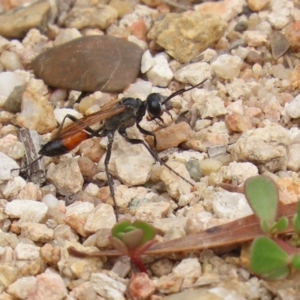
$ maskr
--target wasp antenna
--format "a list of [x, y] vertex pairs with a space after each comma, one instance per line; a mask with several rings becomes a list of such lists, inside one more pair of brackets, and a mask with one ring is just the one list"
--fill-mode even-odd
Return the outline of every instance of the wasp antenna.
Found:
[[11, 172], [18, 170], [20, 171], [28, 169], [29, 167], [41, 159], [44, 155], [40, 155], [39, 157], [28, 164], [25, 165], [25, 166], [18, 168], [12, 169]]
[[184, 94], [183, 93], [191, 90], [198, 87], [204, 83], [208, 78], [207, 78], [205, 79], [201, 82], [187, 89], [181, 89], [175, 92], [165, 99], [162, 103], [162, 105], [164, 104], [174, 97], [178, 95]]

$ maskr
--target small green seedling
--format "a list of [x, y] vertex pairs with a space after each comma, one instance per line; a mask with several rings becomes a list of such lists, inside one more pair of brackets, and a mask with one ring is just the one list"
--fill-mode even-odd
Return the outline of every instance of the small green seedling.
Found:
[[155, 243], [154, 238], [156, 235], [156, 230], [150, 225], [145, 222], [139, 221], [134, 221], [132, 224], [129, 220], [124, 220], [119, 222], [112, 228], [111, 233], [110, 240], [113, 246], [121, 253], [130, 257], [133, 263], [134, 262], [141, 272], [147, 272], [141, 260], [140, 256]]
[[266, 279], [272, 280], [285, 278], [290, 274], [291, 268], [300, 269], [300, 255], [299, 251], [295, 246], [300, 246], [300, 204], [298, 204], [297, 212], [293, 220], [293, 224], [295, 233], [289, 243], [277, 238], [277, 235], [287, 229], [288, 225], [288, 219], [283, 216], [276, 221], [276, 217], [279, 200], [279, 192], [276, 184], [271, 178], [261, 175], [248, 178], [244, 185], [244, 192], [249, 204], [252, 208], [255, 214], [260, 220], [261, 228], [266, 237], [257, 237], [253, 242], [251, 246], [250, 263], [251, 270], [256, 274]]

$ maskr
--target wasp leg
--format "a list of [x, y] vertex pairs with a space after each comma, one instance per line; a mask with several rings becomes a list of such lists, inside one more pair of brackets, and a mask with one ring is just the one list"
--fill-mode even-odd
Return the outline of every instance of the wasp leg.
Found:
[[[164, 162], [160, 159], [157, 153], [150, 148], [148, 144], [144, 141], [139, 139], [133, 139], [128, 137], [127, 134], [126, 129], [121, 127], [118, 131], [122, 137], [124, 137], [126, 141], [127, 141], [132, 144], [143, 144], [145, 148], [146, 148], [156, 161], [167, 168], [172, 172], [182, 179], [188, 183], [192, 186], [194, 186], [194, 184], [189, 181], [182, 176]], [[148, 134], [151, 135], [156, 135], [152, 132], [149, 132], [153, 134]], [[147, 130], [146, 132], [148, 132]]]
[[[148, 135], [153, 137], [154, 141], [154, 148], [157, 153], [157, 141], [155, 133], [146, 130], [139, 125], [139, 123], [137, 123], [137, 127], [139, 131], [145, 135]], [[120, 134], [122, 135], [121, 132]]]
[[112, 132], [107, 132], [106, 137], [107, 135], [108, 140], [107, 151], [105, 161], [104, 163], [105, 167], [105, 171], [107, 178], [110, 191], [114, 203], [115, 209], [116, 220], [118, 221], [119, 216], [118, 207], [115, 199], [115, 195], [113, 186], [113, 182], [111, 178], [111, 176], [108, 170], [108, 166], [110, 159], [111, 155], [112, 145], [114, 137], [114, 133]]

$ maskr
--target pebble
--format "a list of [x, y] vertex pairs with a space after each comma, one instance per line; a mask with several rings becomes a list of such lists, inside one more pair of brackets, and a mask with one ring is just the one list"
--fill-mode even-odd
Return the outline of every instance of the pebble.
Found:
[[193, 287], [194, 282], [202, 275], [201, 263], [200, 265], [198, 258], [186, 258], [181, 261], [178, 265], [173, 268], [172, 273], [179, 275], [177, 276], [182, 276], [183, 278], [182, 288], [188, 288]]
[[290, 139], [287, 130], [281, 126], [273, 124], [275, 125], [268, 125], [263, 128], [259, 128], [248, 131], [243, 134], [232, 147], [231, 154], [234, 161], [248, 161], [256, 164], [260, 168], [266, 169], [272, 172], [279, 170], [285, 169], [287, 164], [287, 148], [290, 143]]
[[224, 166], [220, 169], [220, 173], [222, 173], [223, 180], [226, 182], [231, 182], [236, 185], [239, 185], [245, 182], [249, 177], [258, 175], [258, 168], [253, 164], [249, 162], [231, 162], [228, 166]]
[[168, 61], [165, 55], [163, 54], [157, 54], [153, 59], [153, 64], [150, 69], [146, 72], [146, 75], [148, 79], [152, 84], [156, 86], [167, 87], [173, 78], [173, 73], [169, 66]]
[[42, 31], [46, 29], [45, 26], [47, 23], [50, 13], [51, 6], [50, 1], [39, 0], [41, 1], [34, 1], [31, 5], [20, 8], [16, 8], [12, 10], [8, 10], [0, 15], [0, 35], [4, 37], [11, 38], [20, 38], [24, 37], [29, 30], [33, 28], [40, 28]]
[[21, 229], [21, 236], [30, 238], [32, 241], [37, 242], [44, 243], [52, 241], [54, 233], [53, 229], [49, 228], [44, 224], [40, 224], [32, 222], [24, 222], [20, 225]]
[[22, 70], [24, 69], [24, 66], [23, 66], [19, 57], [17, 53], [10, 51], [3, 51], [0, 56], [0, 62], [4, 68], [8, 71], [14, 71], [19, 69]]
[[[115, 135], [109, 166], [109, 173], [116, 177], [123, 183], [129, 186], [138, 185], [142, 185], [148, 180], [150, 171], [153, 164], [154, 160], [152, 156], [146, 148], [142, 145], [134, 145], [129, 143], [119, 135]], [[133, 127], [132, 135], [129, 133], [129, 137], [141, 138], [141, 134]], [[104, 155], [101, 159], [98, 167], [102, 170], [104, 170], [104, 162], [106, 155]]]
[[177, 274], [172, 273], [170, 274], [161, 276], [155, 283], [156, 289], [161, 293], [165, 294], [169, 294], [178, 293], [181, 289], [182, 284], [183, 280], [183, 277]]
[[[160, 151], [164, 151], [164, 150], [177, 147], [182, 143], [186, 142], [192, 136], [193, 132], [191, 128], [188, 124], [184, 122], [180, 122], [180, 123], [170, 125], [160, 130], [156, 133], [157, 145], [157, 150]], [[149, 142], [153, 147], [153, 137], [150, 137], [145, 139]]]
[[[169, 195], [174, 199], [179, 200], [179, 199], [181, 195], [185, 195], [191, 192], [191, 186], [189, 183], [182, 179], [178, 177], [178, 175], [173, 172], [172, 172], [167, 168], [165, 166], [161, 166], [159, 176], [160, 180], [165, 184]], [[190, 181], [191, 179], [189, 174], [184, 164], [184, 163], [177, 161], [173, 160], [169, 160], [167, 164], [170, 167], [184, 178]]]
[[56, 128], [57, 124], [54, 118], [53, 109], [47, 98], [42, 95], [47, 95], [48, 91], [47, 88], [41, 80], [31, 79], [27, 85], [25, 90], [22, 96], [22, 108], [21, 112], [17, 117], [17, 122], [19, 126], [31, 129], [35, 129], [38, 133], [43, 134], [50, 132], [55, 128]]
[[272, 32], [270, 44], [271, 42], [271, 48], [274, 59], [278, 60], [277, 59], [284, 55], [289, 48], [290, 46], [290, 44], [286, 37], [280, 32], [278, 31]]
[[293, 51], [299, 51], [300, 47], [299, 44], [300, 36], [299, 34], [300, 22], [298, 21], [288, 24], [284, 29], [284, 33], [285, 32], [284, 36], [287, 40], [289, 42], [290, 46]]
[[19, 141], [18, 140], [16, 136], [11, 134], [7, 134], [7, 135], [0, 139], [0, 152], [4, 153], [13, 159], [17, 160], [23, 157], [25, 153], [25, 149], [24, 144]]
[[295, 119], [300, 117], [300, 95], [297, 95], [292, 102], [286, 104], [284, 108], [284, 111], [290, 118]]
[[223, 0], [225, 1], [217, 2], [209, 2], [200, 4], [195, 6], [196, 11], [200, 12], [204, 14], [208, 14], [217, 15], [228, 21], [232, 19], [239, 14], [242, 13], [243, 8], [243, 4], [241, 1], [237, 0]]
[[29, 200], [20, 200], [16, 199], [7, 203], [5, 207], [5, 213], [11, 217], [14, 218], [20, 218], [24, 221], [22, 222], [29, 221], [39, 223], [45, 216], [47, 212], [48, 208], [45, 204], [37, 201]]
[[239, 193], [233, 193], [225, 191], [226, 192], [219, 192], [215, 193], [212, 205], [214, 213], [221, 219], [226, 219], [233, 220], [245, 217], [252, 214], [252, 210], [247, 201], [244, 195]]
[[[203, 51], [208, 48], [220, 39], [226, 28], [226, 22], [220, 18], [213, 15], [203, 15], [200, 13], [192, 12], [181, 14], [167, 14], [165, 18], [159, 21], [156, 21], [148, 34], [148, 38], [153, 40], [162, 47], [163, 47], [168, 54], [180, 62], [183, 63], [189, 62]], [[176, 30], [181, 27], [180, 31]]]
[[111, 206], [107, 204], [104, 203], [97, 205], [89, 214], [84, 227], [85, 231], [92, 233], [96, 232], [96, 231], [108, 228], [108, 229], [113, 227], [115, 225], [116, 221], [116, 217], [113, 209], [112, 206]]
[[1, 164], [0, 173], [0, 182], [2, 183], [7, 180], [13, 179], [12, 169], [18, 169], [19, 167], [19, 165], [11, 158], [2, 152], [0, 152], [0, 166]]
[[46, 194], [41, 201], [41, 202], [46, 204], [49, 208], [53, 208], [57, 207], [58, 203], [58, 199], [56, 197], [51, 194]]
[[35, 286], [37, 281], [36, 277], [32, 276], [27, 276], [29, 277], [25, 277], [17, 279], [14, 283], [10, 284], [7, 291], [10, 295], [19, 299], [27, 299], [29, 294], [29, 291]]
[[[139, 72], [141, 59], [143, 52], [140, 47], [131, 42], [110, 36], [87, 36], [72, 40], [72, 41], [50, 49], [37, 56], [32, 63], [33, 70], [37, 77], [42, 78], [47, 85], [58, 88], [70, 89], [80, 91], [92, 92], [100, 90], [104, 92], [120, 92], [137, 78]], [[68, 58], [71, 50], [73, 54], [71, 60]]]
[[141, 300], [148, 299], [153, 295], [155, 291], [155, 287], [153, 282], [152, 281], [146, 273], [136, 273], [131, 277], [127, 287], [126, 293], [130, 298], [131, 299]]
[[29, 299], [35, 300], [42, 299], [48, 300], [57, 299], [63, 299], [67, 296], [68, 292], [62, 277], [53, 270], [47, 269], [45, 272], [36, 276], [36, 280], [35, 284], [32, 288], [28, 290], [28, 295]]
[[56, 165], [52, 164], [49, 165], [47, 173], [47, 180], [56, 186], [58, 192], [62, 195], [68, 196], [76, 193], [82, 189], [83, 184], [84, 180], [82, 176], [77, 161], [72, 159], [68, 159], [70, 160], [63, 161]]
[[217, 59], [212, 62], [211, 66], [216, 75], [222, 78], [223, 79], [227, 79], [231, 80], [239, 76], [243, 61], [238, 56], [234, 56], [227, 54], [222, 54], [224, 55], [220, 55]]
[[114, 279], [103, 273], [93, 273], [90, 280], [94, 289], [100, 296], [104, 297], [109, 300], [125, 300], [124, 294], [126, 289], [126, 285], [120, 281], [118, 281]]
[[209, 63], [203, 62], [199, 62], [197, 63], [193, 63], [183, 67], [176, 71], [174, 75], [175, 79], [179, 81], [179, 82], [188, 83], [192, 85], [196, 85], [203, 81], [204, 80], [210, 78], [212, 78], [213, 72], [213, 70]]
[[251, 129], [252, 129], [253, 126], [252, 125], [251, 118], [247, 116], [237, 113], [236, 114], [235, 112], [226, 116], [225, 117], [225, 121], [226, 125], [231, 132], [245, 132]]
[[117, 20], [118, 16], [118, 11], [110, 5], [104, 5], [101, 3], [94, 2], [94, 3], [87, 1], [82, 1], [80, 2], [75, 2], [75, 4], [68, 13], [64, 22], [65, 27], [70, 28], [75, 28], [79, 30], [87, 28], [97, 28], [102, 30], [108, 28], [111, 24]]
[[97, 257], [85, 257], [81, 258], [70, 255], [68, 248], [70, 247], [74, 247], [80, 251], [95, 252], [99, 250], [95, 247], [84, 247], [80, 244], [76, 242], [65, 241], [65, 243], [61, 250], [61, 257], [57, 265], [58, 269], [63, 277], [70, 279], [76, 279], [81, 278], [87, 280], [91, 278], [97, 272], [103, 268], [103, 261]]
[[248, 5], [250, 9], [251, 10], [257, 12], [261, 11], [262, 10], [270, 3], [270, 0], [250, 0], [248, 1]]

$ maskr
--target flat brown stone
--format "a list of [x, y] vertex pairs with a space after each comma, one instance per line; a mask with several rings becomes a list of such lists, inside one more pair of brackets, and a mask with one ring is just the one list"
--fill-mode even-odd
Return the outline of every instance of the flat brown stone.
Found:
[[85, 36], [73, 40], [69, 42], [50, 49], [37, 56], [32, 63], [32, 67], [36, 76], [41, 79], [48, 85], [57, 88], [61, 88], [89, 92], [99, 91], [108, 92], [121, 92], [126, 86], [135, 81], [139, 73], [141, 59], [143, 51], [139, 46], [129, 41], [109, 36]]

